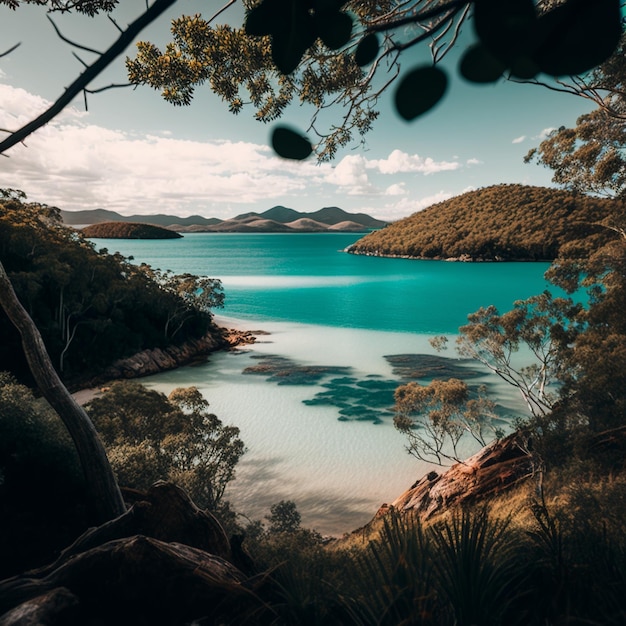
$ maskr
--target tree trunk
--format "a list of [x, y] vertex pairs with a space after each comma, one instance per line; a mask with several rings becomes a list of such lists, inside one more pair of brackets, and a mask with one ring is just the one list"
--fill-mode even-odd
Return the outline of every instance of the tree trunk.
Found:
[[120, 491], [110, 465], [103, 445], [91, 421], [84, 410], [70, 394], [60, 379], [52, 364], [38, 329], [18, 299], [3, 266], [0, 261], [0, 305], [21, 335], [23, 348], [32, 374], [42, 394], [57, 413], [70, 433], [78, 453], [86, 481], [92, 509], [97, 523], [103, 523], [124, 513], [125, 507]]

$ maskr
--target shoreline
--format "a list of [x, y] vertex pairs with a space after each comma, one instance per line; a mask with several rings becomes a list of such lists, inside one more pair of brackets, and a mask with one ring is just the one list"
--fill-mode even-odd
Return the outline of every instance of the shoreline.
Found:
[[82, 406], [102, 393], [107, 386], [116, 381], [137, 379], [166, 372], [197, 363], [206, 362], [211, 353], [223, 351], [230, 351], [241, 345], [248, 345], [256, 342], [257, 336], [271, 334], [264, 330], [244, 328], [245, 321], [234, 318], [213, 316], [216, 332], [209, 332], [203, 337], [185, 342], [179, 346], [169, 346], [163, 349], [159, 348], [146, 349], [128, 357], [116, 361], [99, 374], [86, 381], [78, 381], [68, 386], [76, 388], [70, 393]]
[[363, 256], [379, 258], [392, 258], [409, 260], [424, 261], [449, 262], [468, 263], [551, 263], [556, 259], [541, 259], [521, 258], [509, 259], [497, 256], [493, 258], [472, 257], [470, 254], [463, 254], [457, 257], [429, 257], [408, 255], [390, 254], [386, 254], [375, 251], [358, 251], [349, 246], [342, 251], [356, 256]]

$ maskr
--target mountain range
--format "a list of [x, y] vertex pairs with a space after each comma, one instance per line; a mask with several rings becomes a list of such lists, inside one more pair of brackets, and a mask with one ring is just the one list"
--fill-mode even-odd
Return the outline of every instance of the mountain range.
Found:
[[326, 207], [314, 212], [306, 213], [282, 206], [276, 206], [262, 213], [248, 212], [226, 220], [215, 218], [207, 218], [197, 215], [184, 218], [172, 215], [161, 214], [124, 216], [114, 211], [102, 209], [74, 211], [61, 211], [64, 223], [73, 226], [82, 226], [106, 222], [130, 222], [157, 225], [179, 232], [356, 232], [363, 232], [384, 227], [387, 223], [362, 213], [349, 213], [337, 207]]

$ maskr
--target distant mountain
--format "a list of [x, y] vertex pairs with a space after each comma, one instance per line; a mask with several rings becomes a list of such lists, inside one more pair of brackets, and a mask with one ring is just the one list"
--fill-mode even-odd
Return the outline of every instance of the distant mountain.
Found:
[[625, 207], [621, 201], [597, 198], [556, 189], [512, 184], [489, 187], [465, 193], [430, 207], [363, 237], [349, 247], [348, 252], [376, 256], [394, 256], [411, 258], [465, 260], [554, 260], [563, 245], [573, 242], [596, 249], [616, 234], [603, 224], [623, 223]]
[[61, 212], [64, 223], [75, 226], [81, 226], [106, 222], [126, 222], [150, 224], [164, 227], [177, 232], [323, 232], [329, 230], [335, 232], [361, 232], [384, 227], [387, 223], [362, 213], [349, 213], [337, 207], [326, 207], [311, 213], [300, 212], [293, 209], [278, 205], [262, 213], [248, 212], [227, 220], [197, 216], [184, 218], [164, 214], [123, 216], [116, 212], [103, 209]]
[[80, 226], [105, 222], [121, 222], [144, 223], [152, 224], [165, 227], [169, 227], [173, 225], [187, 226], [198, 225], [213, 225], [218, 224], [222, 221], [217, 218], [206, 218], [196, 215], [184, 218], [177, 216], [163, 214], [147, 215], [138, 215], [124, 216], [116, 212], [103, 209], [95, 209], [93, 210], [65, 211], [61, 211], [63, 222], [68, 225], [74, 226], [78, 225]]

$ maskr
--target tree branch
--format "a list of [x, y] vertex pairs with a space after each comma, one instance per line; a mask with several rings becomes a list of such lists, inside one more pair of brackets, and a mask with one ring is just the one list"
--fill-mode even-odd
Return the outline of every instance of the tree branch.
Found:
[[128, 27], [113, 44], [68, 87], [64, 92], [46, 111], [24, 126], [0, 143], [0, 154], [4, 152], [21, 141], [56, 117], [72, 100], [75, 96], [81, 93], [91, 81], [99, 75], [113, 60], [119, 56], [141, 31], [156, 19], [171, 6], [175, 4], [176, 0], [156, 0], [154, 4], [132, 23]]

